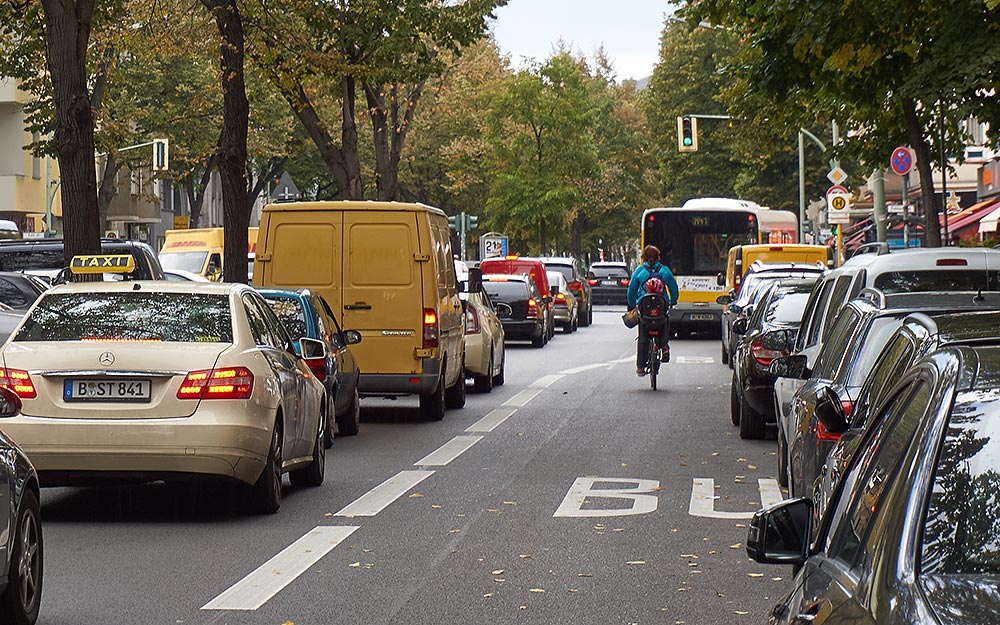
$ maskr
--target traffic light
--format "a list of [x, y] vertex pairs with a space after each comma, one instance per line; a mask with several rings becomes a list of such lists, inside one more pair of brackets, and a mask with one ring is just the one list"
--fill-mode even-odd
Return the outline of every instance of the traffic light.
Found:
[[478, 216], [466, 214], [466, 226], [465, 230], [468, 232], [478, 228]]
[[695, 152], [698, 150], [697, 127], [697, 118], [690, 116], [677, 117], [678, 147], [679, 152]]
[[460, 231], [459, 230], [460, 222], [459, 223], [460, 216], [448, 216], [449, 225], [450, 229], [456, 232]]
[[152, 171], [167, 171], [169, 168], [169, 143], [167, 139], [153, 139]]

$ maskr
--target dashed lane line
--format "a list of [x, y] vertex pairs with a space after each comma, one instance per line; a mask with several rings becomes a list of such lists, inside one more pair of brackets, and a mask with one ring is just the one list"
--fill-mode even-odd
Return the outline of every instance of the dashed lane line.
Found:
[[534, 388], [543, 389], [564, 378], [566, 376], [562, 374], [554, 374], [541, 377], [530, 385], [530, 388]]
[[366, 516], [375, 516], [404, 494], [435, 472], [431, 470], [410, 470], [402, 471], [373, 489], [338, 512], [335, 516], [349, 517]]
[[487, 433], [491, 432], [515, 413], [518, 408], [510, 407], [501, 407], [493, 410], [481, 419], [465, 430], [467, 432], [480, 432]]
[[508, 407], [514, 407], [519, 408], [524, 406], [544, 390], [540, 388], [530, 388], [521, 391], [505, 402], [504, 402], [503, 406]]
[[256, 610], [298, 577], [359, 528], [355, 526], [319, 526], [307, 533], [201, 608], [203, 610]]
[[416, 462], [414, 466], [445, 466], [484, 438], [481, 436], [456, 436], [456, 437], [422, 459]]

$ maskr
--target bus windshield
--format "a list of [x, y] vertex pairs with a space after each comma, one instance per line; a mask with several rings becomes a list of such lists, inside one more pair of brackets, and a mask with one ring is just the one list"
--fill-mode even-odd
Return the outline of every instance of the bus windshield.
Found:
[[758, 231], [756, 217], [752, 211], [739, 210], [721, 211], [673, 209], [651, 212], [646, 216], [644, 226], [644, 245], [656, 245], [661, 251], [661, 259], [676, 276], [712, 276], [725, 271], [728, 250], [737, 245], [757, 243]]

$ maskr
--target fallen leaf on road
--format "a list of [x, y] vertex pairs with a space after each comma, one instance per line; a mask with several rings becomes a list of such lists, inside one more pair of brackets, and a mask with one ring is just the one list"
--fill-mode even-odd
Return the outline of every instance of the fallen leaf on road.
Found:
[[493, 593], [487, 593], [482, 596], [485, 598], [491, 598], [493, 597]]
[[499, 570], [495, 570], [490, 573], [496, 576], [497, 575], [502, 575], [505, 571], [502, 569], [497, 569]]
[[357, 568], [361, 566], [361, 563], [359, 562], [354, 562], [349, 565], [349, 567]]
[[409, 494], [409, 498], [420, 498], [424, 496], [424, 495], [418, 492], [410, 495]]
[[576, 575], [582, 578], [588, 578], [593, 576], [592, 574], [588, 573], [580, 573]]
[[735, 614], [740, 615], [746, 615], [750, 613], [747, 611], [734, 611]]
[[737, 544], [730, 545], [729, 548], [732, 549], [738, 549], [742, 547], [742, 543], [735, 543]]
[[442, 507], [441, 505], [433, 504], [431, 505], [432, 509], [441, 509]]
[[530, 591], [528, 592], [535, 593], [543, 593], [547, 592], [543, 589], [539, 588], [533, 588], [528, 590]]
[[764, 574], [760, 573], [748, 573], [747, 576], [753, 578], [760, 578], [764, 577]]
[[529, 554], [521, 554], [520, 553], [519, 558], [523, 559], [527, 559], [531, 557]]
[[645, 561], [641, 560], [637, 560], [633, 561], [629, 561], [625, 563], [628, 565], [645, 565], [646, 563]]

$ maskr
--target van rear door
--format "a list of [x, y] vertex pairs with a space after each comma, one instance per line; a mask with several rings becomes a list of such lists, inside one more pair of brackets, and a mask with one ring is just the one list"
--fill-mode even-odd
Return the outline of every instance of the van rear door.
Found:
[[[343, 233], [343, 212], [338, 210], [278, 210], [265, 212], [257, 243], [261, 261], [255, 269], [254, 285], [293, 289], [309, 287], [321, 293], [334, 311], [339, 310], [341, 305]], [[265, 222], [271, 222], [271, 228]]]
[[423, 265], [429, 265], [433, 251], [421, 249], [421, 240], [430, 240], [429, 232], [423, 239], [418, 235], [422, 216], [426, 229], [426, 217], [414, 211], [364, 209], [344, 212], [344, 285], [341, 306], [344, 327], [362, 332], [363, 342], [353, 347], [362, 374], [420, 374], [423, 360], [417, 358], [415, 350], [422, 347], [424, 307]]

